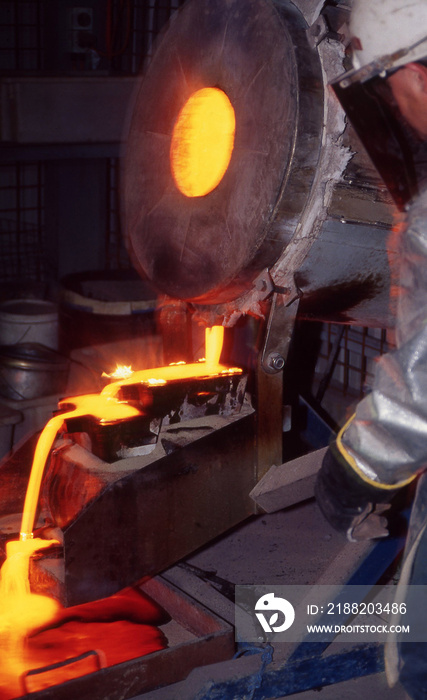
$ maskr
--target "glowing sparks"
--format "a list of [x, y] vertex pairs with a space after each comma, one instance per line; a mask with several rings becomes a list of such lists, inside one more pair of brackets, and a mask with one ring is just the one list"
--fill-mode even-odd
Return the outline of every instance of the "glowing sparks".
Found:
[[170, 155], [172, 173], [177, 187], [186, 197], [198, 197], [206, 195], [218, 186], [228, 168], [234, 147], [235, 127], [236, 123], [234, 109], [227, 95], [219, 88], [204, 88], [192, 94], [180, 112], [173, 131]]
[[224, 329], [221, 325], [206, 329], [205, 339], [206, 347], [206, 360], [193, 363], [178, 363], [158, 368], [138, 371], [134, 372], [131, 378], [113, 382], [105, 387], [99, 396], [110, 397], [114, 397], [119, 395], [121, 387], [139, 383], [153, 386], [153, 378], [156, 384], [185, 379], [201, 378], [205, 378], [227, 374], [239, 374], [243, 371], [239, 368], [230, 368], [220, 364], [219, 361], [222, 349], [224, 333]]
[[130, 366], [122, 365], [118, 365], [116, 369], [110, 376], [111, 378], [118, 379], [122, 379], [130, 377], [133, 373], [132, 367]]

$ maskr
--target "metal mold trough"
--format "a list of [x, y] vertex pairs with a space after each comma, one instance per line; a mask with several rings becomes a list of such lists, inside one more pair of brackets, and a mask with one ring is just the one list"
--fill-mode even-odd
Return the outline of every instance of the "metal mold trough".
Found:
[[122, 700], [153, 689], [181, 681], [196, 667], [230, 659], [234, 653], [234, 632], [231, 626], [204, 608], [197, 602], [160, 577], [156, 577], [147, 581], [141, 586], [142, 590], [161, 605], [171, 615], [172, 621], [161, 627], [170, 644], [167, 649], [121, 663], [43, 690], [33, 692], [33, 687], [26, 688], [34, 700], [68, 700], [73, 697], [83, 700]]
[[[60, 567], [52, 577], [33, 579], [30, 569], [30, 580], [34, 590], [45, 590], [68, 606], [106, 597], [148, 576], [154, 576], [254, 513], [254, 505], [248, 494], [256, 482], [254, 431], [255, 414], [251, 407], [244, 407], [239, 415], [231, 416], [207, 416], [201, 419], [168, 426], [160, 434], [155, 450], [147, 455], [122, 459], [109, 465], [78, 445], [59, 451], [53, 470], [46, 475], [42, 499], [49, 508], [48, 521], [62, 531], [62, 556], [52, 561]], [[46, 553], [42, 560], [52, 563], [51, 557]]]

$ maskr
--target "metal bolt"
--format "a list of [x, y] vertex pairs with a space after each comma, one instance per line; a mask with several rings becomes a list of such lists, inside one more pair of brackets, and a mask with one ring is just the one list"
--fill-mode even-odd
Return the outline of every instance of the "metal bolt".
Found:
[[269, 354], [267, 362], [268, 366], [272, 369], [276, 371], [278, 371], [282, 370], [285, 364], [285, 361], [283, 357], [277, 352], [273, 352]]
[[255, 287], [258, 291], [262, 292], [267, 290], [267, 281], [264, 279], [257, 279], [255, 283]]

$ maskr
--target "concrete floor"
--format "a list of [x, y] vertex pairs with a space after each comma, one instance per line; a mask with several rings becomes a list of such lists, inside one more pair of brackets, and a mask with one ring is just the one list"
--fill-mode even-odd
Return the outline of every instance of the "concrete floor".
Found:
[[377, 674], [348, 681], [331, 686], [327, 686], [318, 691], [309, 691], [286, 697], [298, 700], [361, 700], [362, 697], [365, 700], [404, 700], [408, 697], [405, 693], [403, 688], [399, 685], [391, 689], [388, 685], [385, 674]]
[[[200, 582], [200, 586], [186, 583], [186, 567], [195, 567], [194, 571], [207, 572], [233, 584], [290, 584], [313, 585], [317, 583], [345, 583], [349, 573], [366, 554], [367, 545], [363, 543], [352, 545], [330, 528], [321, 515], [314, 501], [310, 500], [298, 506], [274, 513], [257, 516], [241, 525], [166, 573], [185, 590], [188, 584], [194, 589], [187, 592], [232, 624], [234, 605], [216, 590], [212, 599], [208, 590], [213, 585], [206, 581]], [[350, 700], [362, 697], [366, 700], [404, 700], [407, 696], [399, 684], [390, 690], [384, 674], [380, 673], [288, 696], [304, 700]], [[194, 670], [186, 680], [181, 683], [140, 696], [141, 700], [175, 700], [179, 698], [211, 697], [199, 694], [208, 680], [227, 678], [227, 674], [250, 674], [259, 667], [259, 654], [242, 659], [238, 671], [235, 662], [227, 662]], [[280, 648], [287, 645], [275, 645], [273, 663], [281, 666], [287, 651]], [[343, 645], [335, 642], [331, 647], [332, 652], [339, 653]], [[232, 700], [249, 700], [249, 694]]]

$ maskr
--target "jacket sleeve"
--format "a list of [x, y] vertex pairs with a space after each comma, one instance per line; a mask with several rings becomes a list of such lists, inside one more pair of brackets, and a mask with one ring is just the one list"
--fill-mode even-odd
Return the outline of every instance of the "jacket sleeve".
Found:
[[372, 392], [359, 403], [355, 415], [342, 430], [337, 441], [337, 447], [341, 455], [355, 472], [366, 484], [388, 490], [403, 487], [427, 467], [427, 190], [410, 210], [402, 240], [401, 270], [396, 331], [397, 349], [381, 357], [377, 365]]

